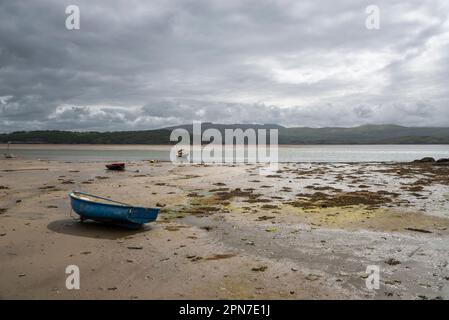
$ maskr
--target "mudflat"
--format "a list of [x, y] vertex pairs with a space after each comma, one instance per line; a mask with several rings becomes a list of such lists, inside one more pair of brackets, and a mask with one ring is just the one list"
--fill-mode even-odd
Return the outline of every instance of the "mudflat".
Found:
[[[279, 171], [268, 175], [259, 175], [259, 165], [177, 165], [167, 162], [138, 161], [127, 163], [127, 170], [123, 172], [106, 171], [103, 163], [1, 159], [0, 167], [0, 298], [63, 299], [81, 298], [134, 299], [341, 299], [428, 299], [449, 298], [449, 166], [420, 163], [351, 163], [290, 163], [280, 164]], [[80, 190], [139, 206], [161, 206], [162, 210], [157, 220], [139, 230], [130, 230], [88, 221], [81, 223], [71, 209], [67, 193], [72, 190]], [[65, 285], [67, 265], [78, 265], [80, 270], [80, 290], [68, 290]], [[366, 286], [366, 268], [372, 264], [380, 268], [380, 289], [371, 291]]]

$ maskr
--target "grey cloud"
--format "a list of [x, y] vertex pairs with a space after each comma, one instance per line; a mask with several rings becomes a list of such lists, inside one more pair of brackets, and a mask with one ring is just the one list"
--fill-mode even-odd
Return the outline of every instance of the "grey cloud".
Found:
[[65, 7], [74, 3], [70, 0], [0, 1], [0, 132], [37, 129], [109, 130], [147, 129], [193, 121], [277, 123], [290, 126], [346, 126], [370, 123], [394, 123], [406, 125], [449, 125], [447, 79], [449, 75], [449, 4], [444, 0], [413, 1], [391, 0], [375, 1], [381, 11], [381, 30], [371, 31], [365, 28], [365, 8], [372, 1], [341, 0], [337, 2], [282, 0], [273, 1], [247, 0], [212, 1], [206, 0], [144, 0], [95, 2], [84, 0], [75, 1], [81, 11], [81, 31], [65, 30]]

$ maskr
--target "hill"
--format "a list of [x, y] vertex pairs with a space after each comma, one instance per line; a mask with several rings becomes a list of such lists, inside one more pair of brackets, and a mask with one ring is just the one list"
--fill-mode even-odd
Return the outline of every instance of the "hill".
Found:
[[[279, 129], [279, 144], [449, 144], [449, 127], [406, 127], [394, 125], [366, 125], [349, 128], [332, 127], [322, 128], [292, 127], [288, 128], [273, 124], [234, 124], [228, 125], [222, 124], [202, 123], [202, 130], [213, 128], [217, 129], [224, 135], [224, 129], [240, 129], [245, 130], [249, 128], [260, 129]], [[100, 132], [46, 131], [23, 131], [0, 134], [0, 142], [5, 143], [9, 141], [13, 143], [40, 143], [63, 144], [168, 144], [171, 131], [176, 128], [184, 128], [192, 133], [192, 125], [181, 125], [154, 130], [134, 131]]]

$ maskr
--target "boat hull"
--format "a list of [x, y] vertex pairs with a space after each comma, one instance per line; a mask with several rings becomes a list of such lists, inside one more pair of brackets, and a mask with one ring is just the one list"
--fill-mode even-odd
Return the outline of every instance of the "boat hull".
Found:
[[71, 206], [74, 212], [80, 216], [83, 221], [87, 219], [106, 223], [110, 223], [133, 229], [139, 228], [144, 224], [156, 220], [160, 209], [158, 208], [148, 208], [127, 206], [97, 202], [79, 198], [73, 193], [69, 194], [71, 201]]
[[115, 163], [111, 164], [107, 164], [106, 167], [108, 170], [112, 170], [121, 171], [125, 169], [125, 163]]

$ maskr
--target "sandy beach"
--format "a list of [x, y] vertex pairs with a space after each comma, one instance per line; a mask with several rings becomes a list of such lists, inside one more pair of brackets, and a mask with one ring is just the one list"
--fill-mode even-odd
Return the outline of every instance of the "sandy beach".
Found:
[[[136, 161], [127, 163], [127, 170], [123, 172], [106, 172], [102, 163], [1, 159], [0, 167], [0, 299], [30, 298], [35, 299], [277, 299], [449, 299], [449, 166], [428, 164], [342, 163], [282, 163], [278, 172], [267, 176], [259, 175], [258, 165], [177, 165], [167, 162]], [[72, 190], [79, 190], [142, 206], [161, 206], [162, 210], [156, 222], [134, 231], [87, 221], [82, 224], [71, 210], [67, 193]], [[81, 277], [81, 290], [68, 290], [65, 286], [67, 265], [79, 265]], [[370, 290], [365, 285], [366, 269], [370, 264], [380, 267], [380, 290]]]

